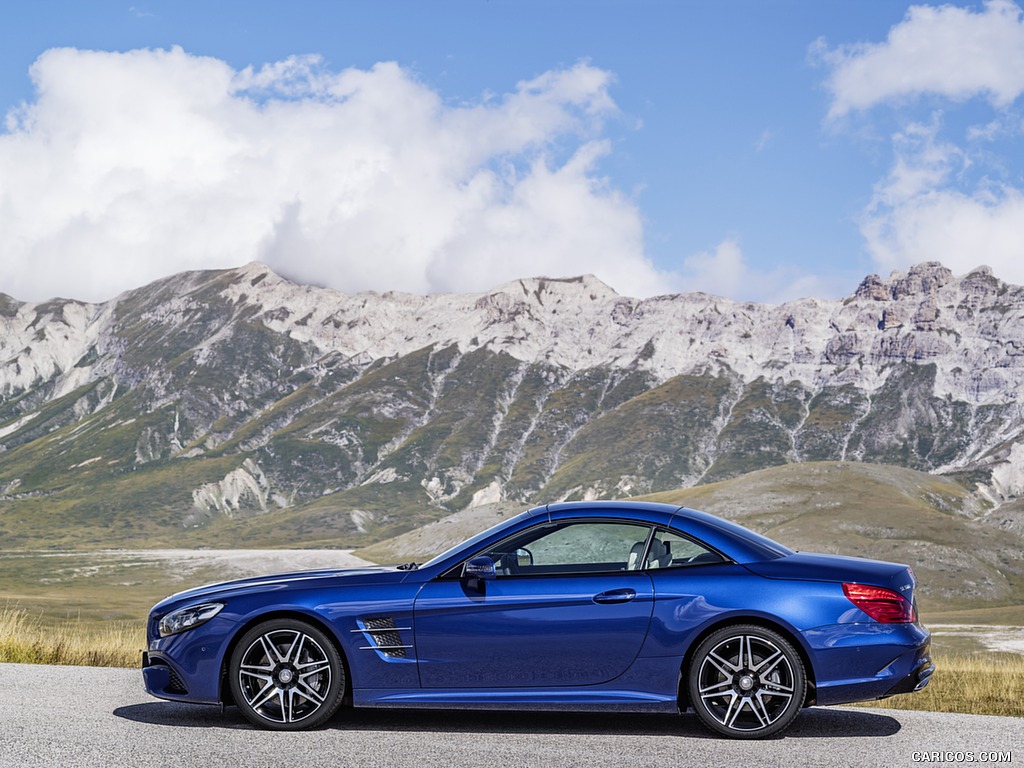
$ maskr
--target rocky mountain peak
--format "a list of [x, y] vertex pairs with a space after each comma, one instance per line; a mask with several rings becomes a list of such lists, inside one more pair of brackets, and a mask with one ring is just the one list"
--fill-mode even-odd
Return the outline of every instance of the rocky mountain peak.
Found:
[[859, 299], [877, 301], [886, 301], [890, 299], [891, 295], [886, 285], [877, 274], [869, 274], [861, 283], [855, 291], [855, 298]]
[[926, 262], [911, 267], [905, 274], [897, 271], [892, 273], [889, 278], [890, 290], [893, 299], [899, 300], [905, 297], [926, 296], [934, 296], [940, 288], [955, 280], [952, 271], [937, 262]]
[[617, 298], [619, 294], [612, 288], [591, 273], [579, 276], [566, 278], [551, 278], [543, 277], [523, 279], [502, 286], [499, 290], [514, 290], [513, 286], [518, 286], [526, 296], [533, 296], [543, 305], [545, 297], [565, 300], [569, 298], [574, 300], [597, 301]]
[[872, 274], [867, 276], [858, 287], [855, 293], [856, 298], [878, 301], [901, 300], [907, 298], [935, 296], [939, 289], [955, 280], [953, 273], [939, 262], [925, 262], [913, 266], [905, 272], [894, 270], [884, 282], [878, 275]]

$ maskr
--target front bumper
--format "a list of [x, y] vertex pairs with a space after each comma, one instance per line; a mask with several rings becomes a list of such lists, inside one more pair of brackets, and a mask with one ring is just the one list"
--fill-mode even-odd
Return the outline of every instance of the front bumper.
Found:
[[221, 671], [228, 638], [227, 633], [233, 625], [228, 622], [220, 622], [218, 617], [200, 627], [162, 638], [150, 634], [147, 651], [142, 654], [142, 668], [145, 690], [152, 695], [163, 699], [193, 703], [216, 704], [221, 703]]
[[144, 651], [142, 655], [142, 669], [145, 689], [148, 693], [157, 697], [172, 700], [188, 700], [189, 692], [180, 672], [170, 661], [162, 656]]

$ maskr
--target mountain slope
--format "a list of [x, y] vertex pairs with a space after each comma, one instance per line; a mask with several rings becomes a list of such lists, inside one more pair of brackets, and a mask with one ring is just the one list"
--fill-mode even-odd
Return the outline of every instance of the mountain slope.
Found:
[[0, 542], [7, 546], [223, 544], [356, 545], [380, 539], [470, 506], [493, 502], [634, 495], [718, 481], [768, 467], [824, 459], [887, 463], [950, 476], [992, 507], [1024, 497], [1024, 412], [1024, 289], [1000, 282], [984, 267], [958, 278], [938, 264], [923, 264], [884, 280], [872, 275], [845, 301], [802, 300], [778, 306], [738, 303], [698, 293], [636, 300], [620, 296], [592, 277], [520, 280], [480, 294], [415, 296], [394, 293], [350, 295], [289, 282], [258, 263], [240, 269], [175, 275], [98, 305], [62, 300], [27, 305], [0, 294]]

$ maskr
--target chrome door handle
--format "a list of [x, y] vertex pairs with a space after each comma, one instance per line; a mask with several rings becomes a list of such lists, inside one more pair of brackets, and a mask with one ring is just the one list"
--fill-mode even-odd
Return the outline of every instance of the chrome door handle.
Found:
[[599, 594], [593, 598], [593, 602], [600, 604], [611, 604], [628, 602], [634, 599], [637, 593], [632, 589], [626, 588], [607, 591]]

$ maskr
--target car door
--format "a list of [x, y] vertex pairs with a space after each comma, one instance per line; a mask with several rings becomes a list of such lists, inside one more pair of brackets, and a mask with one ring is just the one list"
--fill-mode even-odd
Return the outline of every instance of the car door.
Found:
[[478, 554], [496, 564], [493, 578], [465, 578], [461, 565], [423, 586], [414, 604], [414, 624], [421, 685], [426, 688], [562, 687], [602, 684], [624, 673], [636, 657], [646, 637], [653, 609], [653, 585], [637, 558], [650, 533], [650, 526], [624, 521], [594, 520], [540, 524]]

